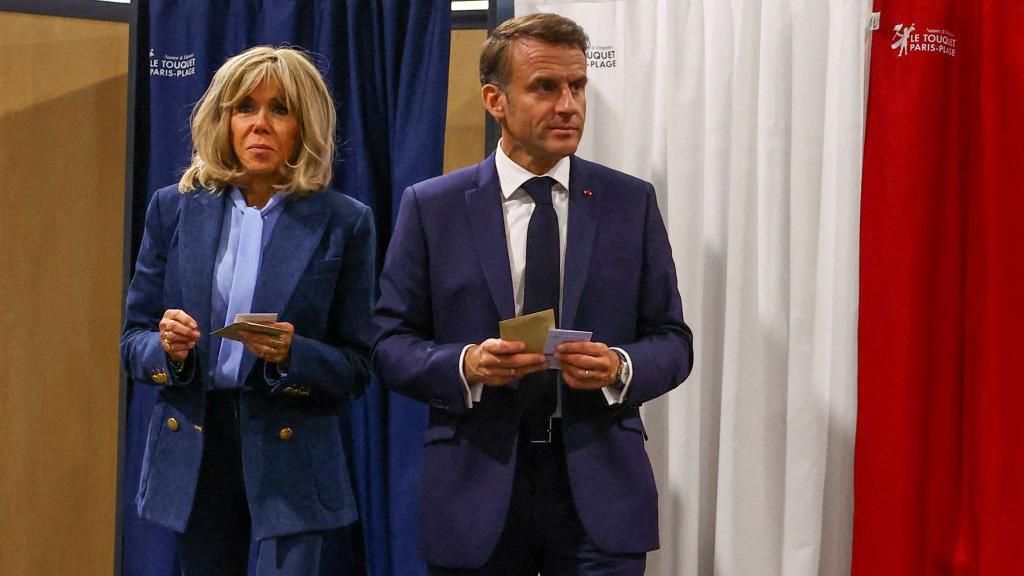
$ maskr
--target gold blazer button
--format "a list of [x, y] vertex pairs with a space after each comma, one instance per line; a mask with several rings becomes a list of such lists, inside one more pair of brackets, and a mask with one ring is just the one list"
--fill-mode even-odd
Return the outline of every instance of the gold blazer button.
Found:
[[169, 417], [166, 422], [167, 428], [173, 432], [178, 431], [180, 427], [179, 422], [173, 417]]
[[284, 441], [288, 441], [293, 437], [294, 433], [292, 428], [288, 427], [283, 427], [279, 432], [279, 438]]

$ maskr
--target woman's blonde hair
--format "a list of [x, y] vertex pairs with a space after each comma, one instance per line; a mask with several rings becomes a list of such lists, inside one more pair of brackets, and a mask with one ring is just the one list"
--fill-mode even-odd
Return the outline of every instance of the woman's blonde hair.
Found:
[[217, 70], [208, 89], [194, 108], [191, 117], [191, 132], [193, 147], [191, 163], [179, 182], [179, 191], [188, 192], [200, 187], [213, 191], [221, 191], [239, 181], [244, 175], [244, 170], [233, 149], [230, 130], [230, 119], [233, 108], [264, 82], [271, 82], [283, 91], [286, 106], [297, 119], [300, 129], [296, 152], [284, 168], [284, 182], [274, 188], [301, 195], [310, 194], [327, 186], [332, 176], [336, 114], [328, 88], [308, 55], [297, 49], [284, 47], [256, 46], [230, 58]]

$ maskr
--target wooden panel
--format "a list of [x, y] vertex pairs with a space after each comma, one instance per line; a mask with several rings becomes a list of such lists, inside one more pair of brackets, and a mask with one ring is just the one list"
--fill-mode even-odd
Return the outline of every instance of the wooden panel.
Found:
[[129, 24], [0, 12], [0, 215], [0, 480], [0, 575], [112, 574], [114, 565], [118, 426], [120, 398], [118, 340], [121, 314], [126, 118], [129, 41]]
[[480, 162], [484, 158], [485, 142], [485, 113], [481, 99], [479, 76], [479, 57], [482, 45], [487, 35], [486, 30], [452, 30], [450, 60], [446, 127], [444, 173]]

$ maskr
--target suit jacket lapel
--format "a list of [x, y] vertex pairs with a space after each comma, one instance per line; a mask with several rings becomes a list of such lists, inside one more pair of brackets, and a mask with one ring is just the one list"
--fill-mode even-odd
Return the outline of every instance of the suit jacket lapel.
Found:
[[197, 321], [206, 339], [211, 326], [211, 304], [215, 258], [219, 242], [226, 199], [225, 195], [214, 195], [204, 189], [184, 195], [181, 204], [181, 213], [178, 230], [180, 249], [180, 261], [179, 266], [185, 311]]
[[477, 167], [477, 188], [468, 190], [465, 195], [468, 213], [477, 248], [476, 252], [493, 299], [502, 319], [515, 317], [515, 308], [508, 252], [505, 234], [505, 225], [502, 207], [502, 197], [493, 154]]
[[[273, 312], [282, 313], [318, 245], [327, 221], [329, 211], [322, 208], [324, 191], [307, 197], [294, 197], [287, 200], [273, 230], [273, 234], [262, 256], [260, 269], [253, 295], [251, 311], [255, 313]], [[255, 356], [246, 353], [242, 359], [240, 374], [243, 382], [255, 363]]]
[[590, 175], [585, 166], [575, 155], [570, 160], [570, 179], [569, 202], [566, 249], [563, 279], [563, 292], [561, 324], [564, 328], [573, 328], [578, 307], [582, 297], [591, 262], [593, 245], [598, 221], [599, 205], [602, 200], [598, 182], [590, 181]]

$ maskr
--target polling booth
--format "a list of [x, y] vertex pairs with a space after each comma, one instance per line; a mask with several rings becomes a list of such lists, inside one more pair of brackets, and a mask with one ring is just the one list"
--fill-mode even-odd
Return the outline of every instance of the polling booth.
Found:
[[126, 263], [124, 246], [128, 173], [131, 169], [132, 50], [135, 9], [132, 4], [77, 0], [20, 2], [0, 1], [0, 184], [0, 323], [4, 332], [0, 352], [0, 575], [113, 574], [117, 560], [118, 536], [117, 504], [120, 412], [123, 384], [119, 375], [118, 345]]

